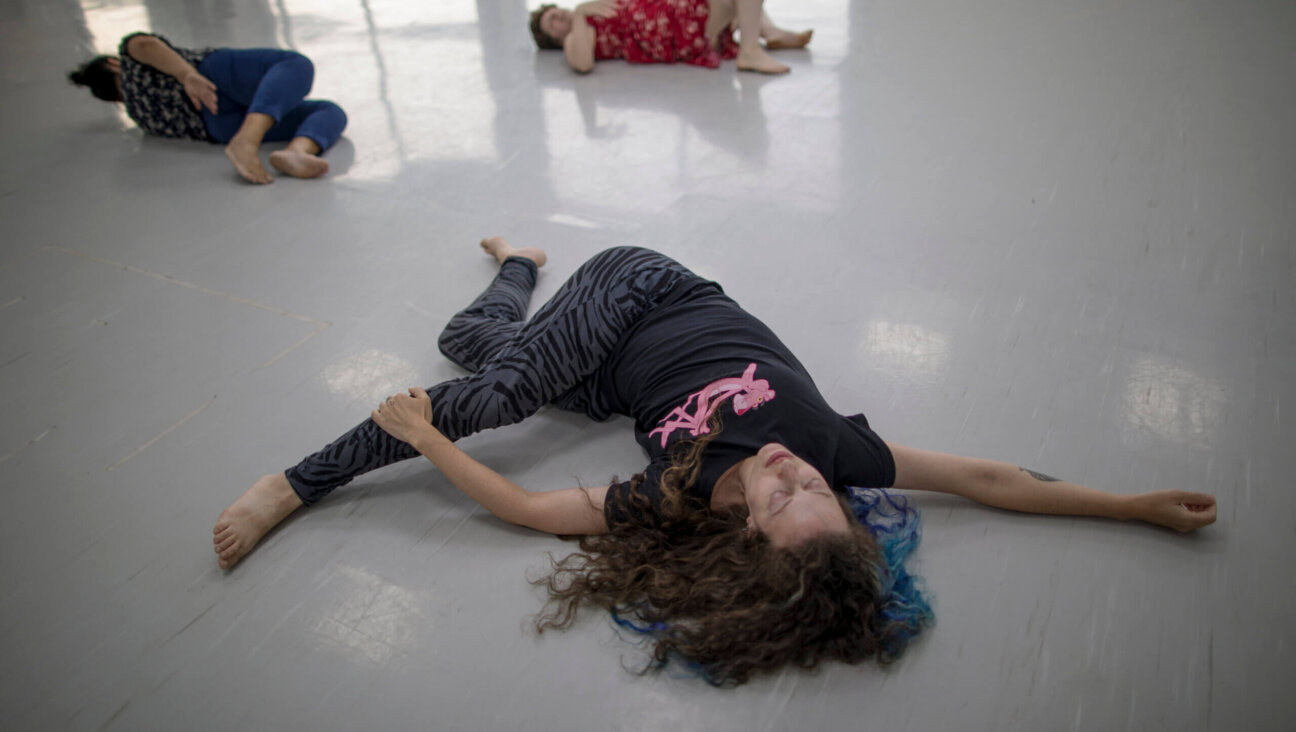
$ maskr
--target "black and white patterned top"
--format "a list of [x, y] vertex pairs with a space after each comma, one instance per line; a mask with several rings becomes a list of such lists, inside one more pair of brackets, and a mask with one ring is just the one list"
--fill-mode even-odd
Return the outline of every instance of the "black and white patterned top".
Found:
[[146, 33], [133, 33], [123, 38], [119, 47], [123, 101], [128, 115], [146, 132], [165, 137], [194, 139], [204, 141], [214, 141], [205, 126], [201, 113], [193, 106], [180, 81], [165, 73], [132, 58], [127, 52], [127, 43], [136, 36], [152, 35], [165, 43], [196, 68], [215, 48], [206, 48], [194, 50], [175, 47], [163, 37]]

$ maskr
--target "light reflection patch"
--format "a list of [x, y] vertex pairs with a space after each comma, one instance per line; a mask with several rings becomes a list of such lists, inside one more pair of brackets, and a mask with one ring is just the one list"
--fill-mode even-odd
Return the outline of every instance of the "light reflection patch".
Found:
[[1132, 364], [1124, 392], [1124, 408], [1127, 425], [1127, 439], [1136, 441], [1150, 433], [1173, 441], [1206, 447], [1213, 442], [1217, 425], [1222, 417], [1226, 401], [1226, 391], [1220, 384], [1158, 356], [1144, 355]]
[[898, 323], [880, 320], [874, 320], [867, 323], [856, 351], [858, 360], [867, 367], [897, 378], [927, 382], [938, 381], [944, 378], [949, 363], [950, 339], [946, 334], [909, 323]]
[[391, 394], [403, 392], [410, 386], [425, 386], [413, 364], [407, 360], [393, 354], [375, 349], [367, 349], [325, 367], [322, 376], [328, 389], [331, 393], [368, 404], [376, 404]]
[[428, 634], [432, 625], [429, 611], [433, 594], [425, 590], [413, 590], [392, 583], [363, 568], [342, 564], [328, 581], [330, 595], [337, 594], [341, 598], [312, 622], [312, 629], [326, 644], [334, 646], [359, 662], [376, 665], [381, 664], [407, 649], [421, 636]]
[[116, 55], [121, 39], [134, 31], [152, 31], [148, 9], [144, 4], [136, 2], [124, 3], [112, 3], [83, 0], [81, 5], [87, 29], [92, 37], [94, 49], [97, 54]]

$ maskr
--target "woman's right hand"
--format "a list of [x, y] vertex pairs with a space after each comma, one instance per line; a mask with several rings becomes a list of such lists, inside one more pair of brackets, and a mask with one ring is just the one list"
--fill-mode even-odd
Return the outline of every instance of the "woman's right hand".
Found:
[[418, 437], [429, 429], [436, 430], [431, 424], [432, 414], [430, 398], [422, 388], [410, 387], [407, 394], [396, 394], [389, 397], [371, 413], [371, 419], [381, 428], [393, 437], [413, 446]]
[[1143, 493], [1132, 498], [1134, 509], [1132, 517], [1158, 525], [1187, 533], [1215, 522], [1217, 517], [1217, 509], [1215, 497], [1208, 494], [1176, 490]]
[[617, 3], [613, 0], [590, 0], [575, 7], [575, 13], [587, 17], [611, 18], [617, 16]]
[[196, 109], [200, 111], [205, 107], [213, 114], [217, 114], [217, 86], [194, 69], [185, 74], [182, 83], [185, 91]]

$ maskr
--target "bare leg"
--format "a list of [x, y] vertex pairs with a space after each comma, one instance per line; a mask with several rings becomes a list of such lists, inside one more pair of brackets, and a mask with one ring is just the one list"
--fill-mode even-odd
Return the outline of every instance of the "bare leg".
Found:
[[732, 32], [731, 26], [735, 24], [736, 10], [733, 0], [711, 0], [709, 7], [708, 21], [705, 30], [706, 37], [711, 48], [720, 51], [720, 33], [725, 32]]
[[777, 61], [767, 53], [760, 43], [762, 20], [762, 0], [735, 0], [738, 29], [740, 34], [737, 66], [741, 70], [770, 74], [779, 74], [789, 72], [789, 67]]
[[480, 246], [488, 253], [495, 257], [501, 265], [509, 256], [517, 256], [532, 260], [539, 267], [543, 267], [547, 261], [547, 256], [541, 249], [532, 247], [524, 248], [514, 248], [502, 237], [489, 237], [481, 241]]
[[240, 175], [250, 182], [257, 184], [267, 184], [273, 182], [273, 178], [262, 165], [259, 158], [259, 147], [265, 135], [275, 125], [275, 120], [268, 115], [259, 113], [249, 113], [238, 131], [225, 148], [225, 153]]
[[253, 548], [267, 532], [303, 504], [282, 472], [262, 477], [238, 499], [220, 515], [213, 531], [214, 550], [218, 556], [218, 565], [223, 569], [229, 569]]
[[761, 17], [761, 29], [760, 34], [768, 50], [800, 49], [805, 47], [810, 41], [814, 30], [808, 30], [797, 33], [785, 30], [775, 25], [766, 13], [762, 10]]
[[302, 137], [295, 137], [286, 148], [272, 153], [269, 157], [271, 165], [284, 174], [300, 178], [315, 178], [323, 175], [329, 171], [329, 164], [318, 156], [321, 151], [320, 147], [312, 138]]

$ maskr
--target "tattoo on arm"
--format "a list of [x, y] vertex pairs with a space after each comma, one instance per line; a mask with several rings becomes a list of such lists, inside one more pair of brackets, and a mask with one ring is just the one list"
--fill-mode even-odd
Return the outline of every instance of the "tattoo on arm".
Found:
[[1043, 482], [1060, 482], [1060, 479], [1038, 472], [1023, 467], [1019, 467], [1019, 470], [1027, 473], [1037, 480]]

